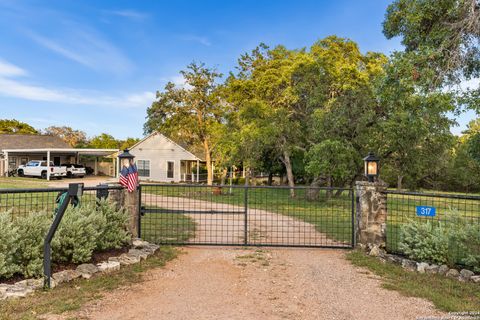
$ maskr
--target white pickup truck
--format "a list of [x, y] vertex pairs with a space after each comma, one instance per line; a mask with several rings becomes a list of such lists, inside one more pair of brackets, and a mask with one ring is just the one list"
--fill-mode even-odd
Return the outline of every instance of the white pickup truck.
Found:
[[64, 166], [54, 166], [54, 164], [51, 160], [49, 168], [47, 166], [47, 162], [39, 160], [33, 160], [24, 165], [20, 165], [17, 169], [17, 173], [19, 177], [25, 176], [29, 176], [40, 177], [43, 179], [47, 179], [47, 170], [50, 170], [50, 177], [59, 178], [65, 177], [67, 174], [67, 168]]

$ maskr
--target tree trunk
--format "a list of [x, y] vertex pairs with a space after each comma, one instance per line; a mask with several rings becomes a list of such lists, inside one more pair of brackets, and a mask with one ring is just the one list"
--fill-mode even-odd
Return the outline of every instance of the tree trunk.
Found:
[[272, 185], [273, 179], [273, 172], [271, 171], [269, 171], [268, 176], [267, 185], [270, 186]]
[[221, 183], [219, 184], [224, 185], [225, 185], [227, 173], [228, 173], [228, 169], [226, 168], [225, 168], [222, 170]]
[[284, 154], [284, 162], [283, 160], [286, 170], [287, 174], [288, 184], [290, 188], [290, 197], [294, 198], [295, 196], [295, 188], [294, 190], [295, 185], [294, 178], [291, 161], [288, 151], [284, 151], [283, 156]]
[[210, 150], [209, 146], [208, 141], [205, 140], [204, 143], [205, 156], [207, 171], [207, 185], [211, 185], [213, 184], [213, 180], [212, 163]]
[[398, 175], [397, 180], [397, 189], [400, 190], [401, 190], [403, 186], [402, 187], [403, 179], [404, 177], [400, 175]]
[[319, 196], [320, 190], [319, 188], [322, 182], [322, 179], [320, 178], [315, 178], [310, 185], [310, 188], [307, 190], [306, 195], [307, 200], [312, 201], [314, 201], [319, 200]]
[[[327, 187], [330, 188], [332, 187], [332, 178], [331, 176], [327, 176]], [[331, 189], [327, 189], [326, 194], [326, 198], [329, 199], [332, 197], [332, 191]]]

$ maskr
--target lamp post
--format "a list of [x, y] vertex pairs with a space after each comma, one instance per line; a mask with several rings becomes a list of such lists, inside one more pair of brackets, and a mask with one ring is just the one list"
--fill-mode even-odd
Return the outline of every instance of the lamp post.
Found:
[[379, 163], [380, 159], [372, 152], [368, 152], [370, 153], [363, 159], [364, 161], [364, 174], [367, 178], [369, 182], [374, 182], [377, 177], [378, 179], [379, 173]]
[[123, 153], [119, 154], [118, 156], [120, 164], [119, 169], [120, 172], [124, 166], [128, 168], [135, 157], [135, 156], [130, 153], [129, 150], [130, 149], [124, 149]]

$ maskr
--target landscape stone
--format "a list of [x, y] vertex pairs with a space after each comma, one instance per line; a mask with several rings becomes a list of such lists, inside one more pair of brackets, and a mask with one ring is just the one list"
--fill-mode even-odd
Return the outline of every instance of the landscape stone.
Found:
[[136, 255], [124, 254], [122, 254], [122, 255], [118, 257], [118, 259], [121, 265], [129, 265], [140, 262], [140, 257]]
[[56, 282], [58, 284], [71, 281], [80, 277], [81, 277], [81, 273], [75, 270], [65, 270], [53, 274], [52, 277]]
[[446, 275], [446, 273], [451, 269], [446, 265], [441, 265], [438, 270], [438, 273], [442, 275]]
[[425, 273], [427, 267], [429, 267], [429, 264], [424, 262], [419, 262], [421, 263], [417, 263], [417, 269], [416, 267], [417, 272], [421, 273]]
[[369, 254], [371, 256], [377, 257], [380, 256], [381, 252], [381, 251], [378, 245], [373, 245], [373, 246], [370, 251]]
[[472, 282], [476, 283], [480, 283], [480, 275], [474, 275], [476, 276], [472, 276], [470, 279]]
[[435, 264], [432, 264], [425, 268], [425, 272], [428, 273], [433, 274], [438, 273], [439, 269], [439, 266]]
[[105, 261], [97, 264], [97, 266], [100, 272], [107, 273], [114, 271], [120, 270], [120, 263], [116, 261]]
[[462, 269], [460, 272], [460, 279], [464, 281], [470, 281], [471, 277], [474, 276], [474, 272], [470, 271], [472, 270]]
[[38, 289], [43, 287], [43, 279], [26, 279], [15, 283], [16, 286], [20, 286], [29, 287], [33, 289]]
[[138, 256], [141, 260], [143, 260], [147, 259], [148, 255], [147, 253], [141, 250], [137, 249], [130, 249], [128, 253], [130, 255]]
[[447, 277], [456, 278], [458, 278], [460, 274], [458, 270], [454, 269], [450, 269], [446, 274]]
[[95, 265], [91, 264], [80, 264], [76, 269], [76, 271], [80, 273], [82, 277], [82, 278], [87, 279], [91, 278], [94, 274], [99, 272], [99, 270]]
[[5, 297], [8, 298], [20, 298], [25, 297], [34, 291], [33, 290], [33, 289], [29, 287], [22, 286], [18, 286], [12, 285], [14, 286], [9, 287], [5, 293]]
[[132, 244], [135, 249], [140, 249], [145, 247], [149, 245], [150, 243], [146, 241], [144, 241], [140, 239], [136, 239], [134, 240], [133, 240]]
[[416, 262], [408, 259], [403, 259], [402, 262], [402, 268], [403, 268], [410, 271], [415, 271], [416, 269]]

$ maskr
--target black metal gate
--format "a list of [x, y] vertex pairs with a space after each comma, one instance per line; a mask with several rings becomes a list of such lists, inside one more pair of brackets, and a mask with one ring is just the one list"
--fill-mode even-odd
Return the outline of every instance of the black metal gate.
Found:
[[154, 243], [181, 245], [185, 244], [202, 245], [268, 246], [350, 248], [354, 245], [354, 194], [352, 189], [296, 187], [292, 189], [287, 187], [245, 186], [215, 186], [172, 184], [141, 184], [140, 189], [140, 209], [139, 230], [142, 238]]

